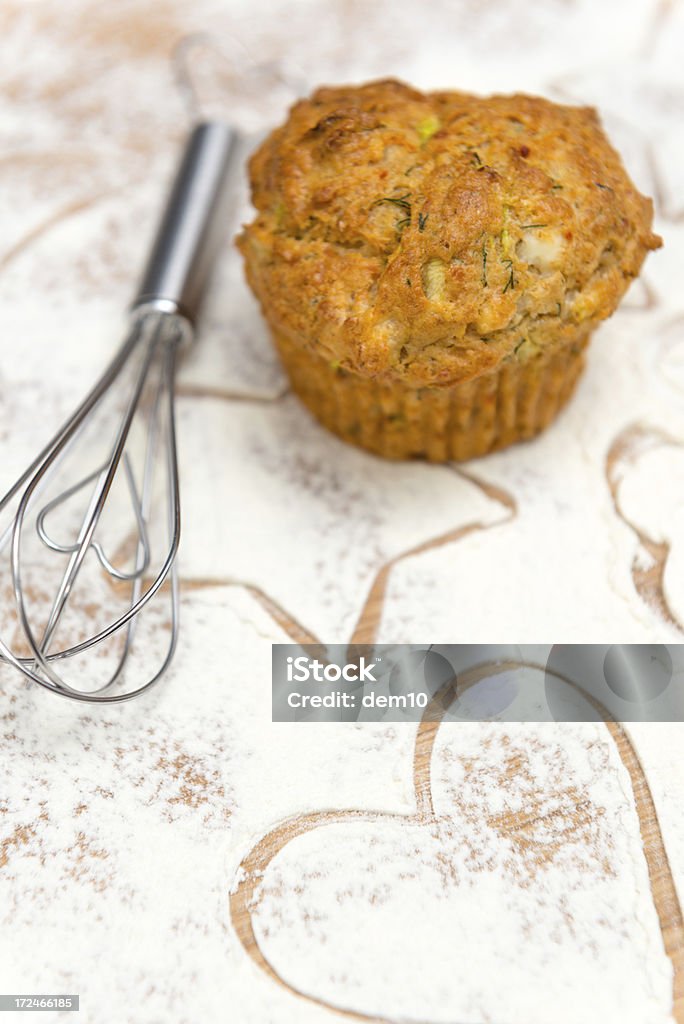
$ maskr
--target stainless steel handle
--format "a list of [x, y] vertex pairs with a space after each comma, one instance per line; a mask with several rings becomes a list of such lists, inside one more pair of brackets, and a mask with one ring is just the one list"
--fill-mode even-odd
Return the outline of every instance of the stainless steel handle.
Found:
[[235, 146], [235, 133], [228, 125], [218, 122], [209, 122], [196, 125], [188, 140], [165, 207], [133, 307], [149, 306], [180, 314], [195, 324], [208, 277], [227, 228], [227, 218], [224, 206], [229, 167]]

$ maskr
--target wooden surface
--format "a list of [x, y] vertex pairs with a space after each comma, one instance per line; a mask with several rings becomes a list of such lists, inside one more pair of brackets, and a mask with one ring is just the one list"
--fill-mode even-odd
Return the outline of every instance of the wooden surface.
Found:
[[[506, 0], [484, 4], [410, 3], [335, 0], [317, 5], [124, 0], [115, 7], [77, 0], [66, 11], [48, 0], [8, 0], [0, 13], [1, 212], [0, 285], [8, 323], [0, 408], [3, 473], [18, 473], [87, 388], [112, 349], [179, 141], [195, 116], [241, 117], [266, 91], [250, 60], [294, 67], [297, 86], [396, 74], [426, 87], [537, 91], [563, 102], [596, 104], [644, 190], [653, 195], [664, 245], [591, 351], [589, 373], [554, 434], [474, 467], [386, 466], [341, 446], [310, 421], [290, 395], [230, 245], [214, 284], [199, 342], [182, 366], [178, 382], [184, 527], [182, 554], [183, 631], [176, 665], [150, 703], [99, 716], [54, 708], [3, 671], [0, 681], [3, 785], [0, 801], [1, 958], [6, 971], [19, 964], [22, 984], [36, 965], [81, 986], [91, 1019], [121, 1024], [137, 998], [142, 1020], [219, 1019], [226, 1005], [243, 1007], [245, 1022], [372, 1019], [288, 988], [255, 938], [252, 901], [261, 871], [297, 836], [334, 822], [436, 821], [430, 771], [440, 724], [439, 701], [428, 709], [416, 737], [412, 776], [415, 809], [405, 815], [354, 807], [359, 792], [348, 785], [343, 799], [329, 762], [353, 749], [364, 771], [397, 764], [399, 742], [374, 761], [348, 734], [330, 740], [318, 767], [332, 774], [316, 811], [300, 790], [316, 744], [308, 734], [270, 770], [268, 709], [244, 691], [268, 687], [270, 642], [285, 636], [298, 643], [433, 640], [436, 634], [478, 643], [510, 629], [519, 596], [504, 589], [508, 578], [538, 602], [526, 618], [545, 615], [549, 581], [528, 582], [528, 567], [547, 560], [567, 584], [561, 626], [583, 643], [601, 601], [614, 634], [684, 638], [681, 590], [671, 573], [678, 542], [672, 514], [642, 519], [621, 488], [655, 452], [669, 457], [663, 492], [684, 453], [681, 271], [682, 165], [673, 146], [684, 98], [666, 54], [682, 6], [668, 1], [623, 8], [620, 34], [605, 28], [617, 13], [581, 4], [532, 5]], [[611, 722], [605, 728], [629, 776], [664, 948], [674, 968], [673, 1017], [684, 1024], [684, 932], [675, 883], [683, 878], [676, 841], [682, 825], [657, 819], [666, 807], [623, 728]], [[571, 506], [576, 526], [560, 543], [526, 529], [531, 520], [544, 529]], [[497, 817], [500, 834], [525, 846], [532, 824], [524, 813]], [[273, 124], [291, 97], [278, 94], [255, 127]], [[573, 543], [578, 537], [596, 539], [578, 575]], [[262, 774], [251, 791], [245, 781], [255, 760]], [[135, 943], [142, 919], [151, 924], [149, 941]], [[419, 576], [430, 583], [416, 598], [413, 583]], [[76, 967], [70, 942], [83, 943]], [[250, 215], [244, 195], [237, 221]], [[578, 795], [575, 821], [587, 814]], [[65, 943], [63, 920], [75, 923]]]
[[[605, 726], [629, 775], [646, 858], [653, 900], [657, 913], [665, 949], [673, 968], [673, 1016], [677, 1024], [684, 1024], [684, 920], [649, 785], [633, 745], [620, 722], [606, 721]], [[257, 941], [252, 922], [256, 891], [273, 859], [295, 838], [319, 827], [345, 821], [363, 821], [372, 823], [406, 817], [351, 809], [346, 811], [323, 811], [287, 819], [261, 838], [242, 860], [240, 867], [240, 880], [230, 897], [231, 920], [241, 943], [252, 961], [275, 982], [290, 989], [302, 998], [326, 1007], [347, 1018], [391, 1024], [391, 1019], [362, 1013], [329, 1004], [290, 986], [274, 969]], [[453, 686], [449, 682], [433, 697], [417, 730], [413, 763], [413, 779], [416, 810], [412, 820], [423, 825], [435, 824], [436, 818], [432, 797], [431, 770], [434, 744], [444, 716], [454, 696]], [[516, 842], [525, 844], [527, 831], [533, 822], [524, 811], [496, 819], [502, 838], [514, 837]], [[518, 663], [486, 663], [469, 670], [460, 680], [460, 693], [481, 680], [516, 667]], [[583, 796], [577, 792], [575, 825], [583, 814]]]

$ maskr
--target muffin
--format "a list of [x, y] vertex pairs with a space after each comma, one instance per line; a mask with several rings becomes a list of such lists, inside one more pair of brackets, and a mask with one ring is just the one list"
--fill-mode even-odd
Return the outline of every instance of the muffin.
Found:
[[563, 106], [527, 95], [478, 97], [458, 92], [423, 93], [392, 79], [362, 85], [322, 88], [293, 107], [285, 124], [270, 134], [250, 160], [250, 179], [256, 216], [238, 238], [250, 286], [257, 297], [295, 392], [324, 425], [347, 441], [390, 458], [422, 457], [435, 461], [468, 459], [534, 436], [552, 421], [572, 392], [583, 366], [586, 345], [594, 327], [613, 312], [648, 252], [662, 244], [652, 230], [652, 203], [634, 187], [591, 108]]

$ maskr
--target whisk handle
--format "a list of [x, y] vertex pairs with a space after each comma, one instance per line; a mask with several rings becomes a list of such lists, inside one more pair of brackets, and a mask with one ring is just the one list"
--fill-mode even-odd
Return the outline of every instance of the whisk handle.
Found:
[[189, 137], [168, 198], [136, 297], [132, 305], [133, 310], [143, 306], [157, 308], [182, 315], [192, 323], [196, 321], [207, 280], [227, 227], [227, 218], [224, 206], [229, 167], [235, 147], [235, 132], [227, 125], [217, 121], [197, 124]]

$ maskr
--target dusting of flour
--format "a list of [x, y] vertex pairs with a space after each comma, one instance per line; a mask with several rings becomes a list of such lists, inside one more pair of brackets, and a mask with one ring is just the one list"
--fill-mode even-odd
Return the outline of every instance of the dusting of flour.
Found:
[[630, 794], [630, 782], [612, 740], [602, 725], [504, 727], [498, 724], [442, 729], [434, 752], [431, 790], [436, 815], [425, 820], [386, 815], [371, 823], [352, 820], [323, 825], [288, 843], [270, 864], [254, 894], [253, 919], [259, 946], [286, 983], [327, 1003], [392, 1020], [477, 1023], [488, 1021], [547, 1024], [550, 1005], [558, 1024], [643, 1024], [670, 1020], [672, 967], [664, 952]]
[[[178, 43], [187, 39], [185, 71], [199, 100], [225, 117], [250, 101], [235, 53], [281, 60], [304, 86], [394, 74], [424, 87], [537, 92], [573, 103], [595, 103], [642, 191], [656, 196], [656, 225], [666, 243], [591, 347], [588, 370], [571, 405], [544, 437], [466, 468], [382, 464], [320, 430], [290, 394], [232, 247], [226, 247], [197, 345], [181, 368], [179, 416], [184, 518], [182, 640], [172, 671], [146, 702], [97, 711], [60, 703], [0, 672], [0, 957], [3, 991], [80, 991], [82, 1019], [100, 1024], [221, 1022], [228, 1013], [243, 1024], [333, 1024], [335, 1005], [386, 1019], [477, 1024], [661, 1024], [671, 1019], [672, 977], [653, 907], [631, 786], [610, 739], [599, 727], [443, 727], [431, 764], [434, 818], [415, 818], [412, 726], [345, 725], [312, 728], [270, 721], [270, 644], [288, 639], [256, 596], [265, 594], [290, 624], [326, 641], [348, 639], [378, 575], [388, 570], [375, 639], [389, 641], [535, 643], [681, 641], [684, 620], [682, 491], [682, 261], [681, 4], [578, 0], [526, 5], [519, 0], [352, 3], [345, 0], [155, 0], [155, 4], [5, 0], [0, 18], [0, 220], [0, 285], [4, 346], [0, 375], [0, 491], [9, 484], [87, 388], [116, 345], [165, 184], [190, 115], [179, 81]], [[630, 729], [651, 785], [675, 882], [684, 895], [681, 726]], [[367, 814], [314, 829], [283, 847], [261, 878], [251, 907], [255, 936], [281, 982], [250, 960], [230, 920], [229, 891], [243, 884], [242, 856], [282, 821], [324, 810]], [[667, 434], [674, 443], [621, 467], [616, 495], [609, 489], [608, 455], [637, 421], [654, 437]], [[248, 217], [244, 175], [237, 220]]]

